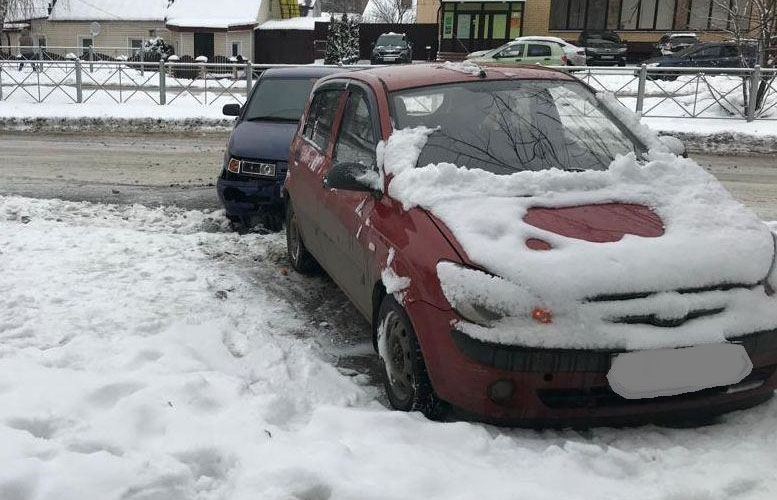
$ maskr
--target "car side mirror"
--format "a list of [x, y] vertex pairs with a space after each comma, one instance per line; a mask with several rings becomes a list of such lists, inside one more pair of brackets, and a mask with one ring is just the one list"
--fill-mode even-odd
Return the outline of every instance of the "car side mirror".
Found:
[[228, 116], [239, 116], [241, 111], [241, 106], [238, 104], [227, 104], [223, 106], [222, 111], [223, 115]]
[[331, 189], [337, 189], [349, 191], [366, 192], [374, 193], [379, 192], [376, 186], [372, 185], [379, 179], [379, 174], [372, 169], [360, 163], [345, 162], [336, 164], [331, 168], [324, 180], [324, 187]]
[[673, 136], [666, 135], [658, 137], [659, 138], [668, 151], [676, 156], [680, 156], [686, 158], [688, 157], [687, 151], [685, 146], [683, 142], [679, 139]]
[[372, 48], [375, 48], [375, 44], [376, 46], [375, 42], [372, 42], [371, 45]]

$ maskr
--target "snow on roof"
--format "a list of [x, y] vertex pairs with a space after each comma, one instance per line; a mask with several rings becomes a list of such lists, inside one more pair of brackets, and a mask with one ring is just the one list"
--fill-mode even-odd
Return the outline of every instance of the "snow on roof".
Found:
[[225, 29], [232, 26], [253, 25], [257, 23], [261, 7], [264, 0], [176, 0], [168, 9], [167, 20], [167, 25], [177, 27], [200, 27]]
[[49, 19], [53, 21], [119, 21], [123, 20], [134, 21], [164, 21], [169, 0], [58, 0], [53, 8]]
[[42, 19], [48, 17], [48, 12], [49, 0], [31, 0], [33, 1], [17, 2], [13, 2], [9, 5], [7, 14], [5, 19], [6, 23], [12, 24], [35, 19]]
[[416, 19], [417, 4], [417, 0], [412, 0], [412, 4], [402, 15], [401, 20], [397, 19], [399, 15], [396, 6], [396, 0], [369, 0], [362, 15], [362, 23], [382, 23], [387, 22], [394, 23], [398, 21], [406, 24], [415, 23]]
[[268, 20], [261, 25], [256, 29], [263, 30], [315, 30], [315, 22], [329, 22], [330, 18], [324, 15], [316, 17], [298, 17], [287, 19], [278, 19]]

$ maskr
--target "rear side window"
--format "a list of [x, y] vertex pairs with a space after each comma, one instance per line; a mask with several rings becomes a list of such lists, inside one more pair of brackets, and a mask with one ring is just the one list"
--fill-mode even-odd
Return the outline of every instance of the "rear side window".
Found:
[[324, 90], [316, 93], [313, 99], [303, 132], [303, 136], [310, 140], [322, 151], [326, 151], [329, 145], [331, 136], [333, 122], [341, 94], [341, 90]]
[[530, 44], [528, 46], [527, 57], [546, 57], [551, 55], [551, 49], [549, 46], [543, 45]]

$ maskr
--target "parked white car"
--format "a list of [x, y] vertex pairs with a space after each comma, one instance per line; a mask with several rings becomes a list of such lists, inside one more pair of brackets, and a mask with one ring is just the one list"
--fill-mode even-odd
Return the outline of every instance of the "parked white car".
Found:
[[543, 41], [558, 44], [563, 50], [566, 56], [567, 56], [568, 64], [572, 66], [586, 66], [586, 58], [585, 49], [569, 43], [562, 39], [557, 37], [539, 36], [525, 36], [514, 39], [517, 41]]

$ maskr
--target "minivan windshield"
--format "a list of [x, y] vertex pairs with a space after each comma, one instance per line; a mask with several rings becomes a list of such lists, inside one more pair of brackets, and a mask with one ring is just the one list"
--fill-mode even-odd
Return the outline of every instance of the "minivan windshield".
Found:
[[387, 46], [406, 47], [407, 43], [402, 35], [390, 34], [384, 34], [377, 39], [376, 46]]
[[316, 78], [266, 78], [259, 81], [258, 86], [248, 104], [243, 119], [249, 121], [261, 120], [280, 121], [299, 121]]
[[605, 170], [617, 156], [633, 152], [641, 154], [645, 149], [628, 129], [607, 111], [590, 91], [577, 82], [546, 80], [472, 82], [431, 86], [392, 93], [392, 112], [396, 128], [425, 126], [436, 130], [430, 135], [418, 161], [419, 166], [446, 162], [462, 167], [481, 169], [498, 174], [509, 174], [520, 171], [534, 171], [556, 168], [569, 171]]

